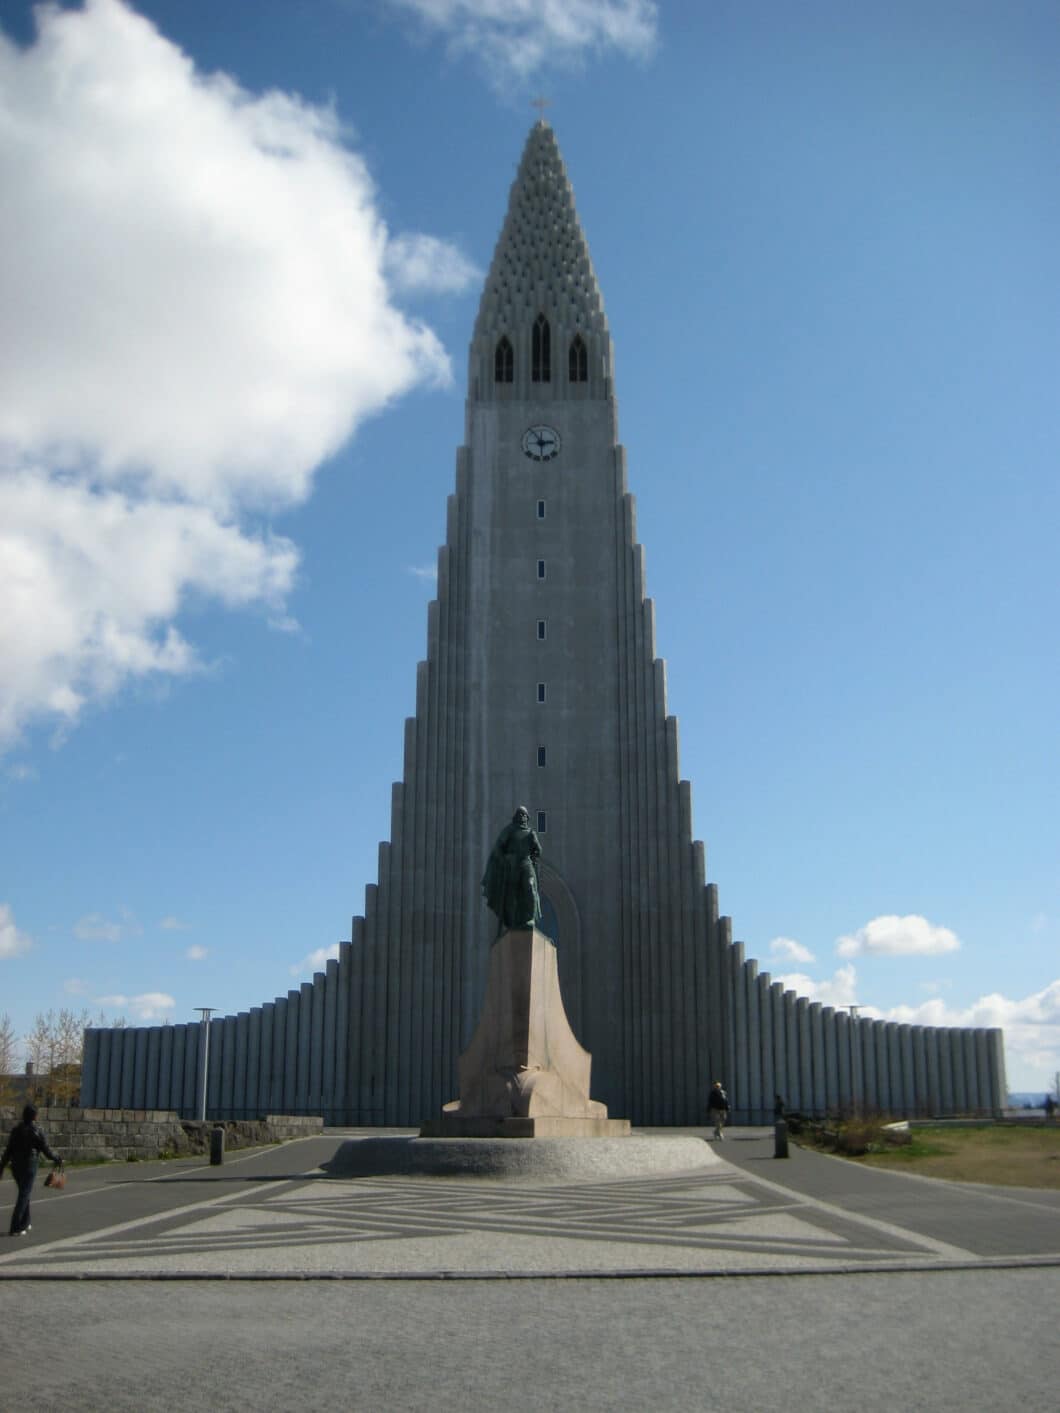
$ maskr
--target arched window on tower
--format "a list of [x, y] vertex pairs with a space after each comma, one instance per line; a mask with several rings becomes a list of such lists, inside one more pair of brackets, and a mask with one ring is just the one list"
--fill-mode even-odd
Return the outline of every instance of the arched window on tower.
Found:
[[502, 336], [496, 347], [495, 354], [495, 383], [513, 383], [514, 358], [512, 345], [506, 336]]
[[571, 383], [587, 382], [587, 351], [586, 346], [580, 335], [575, 335], [569, 349], [569, 379]]
[[550, 338], [550, 327], [543, 313], [537, 317], [532, 330], [531, 365], [531, 378], [533, 382], [549, 382], [551, 377]]

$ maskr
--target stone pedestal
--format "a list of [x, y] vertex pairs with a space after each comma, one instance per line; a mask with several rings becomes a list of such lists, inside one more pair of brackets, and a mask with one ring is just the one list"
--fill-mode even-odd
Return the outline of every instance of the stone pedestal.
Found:
[[460, 1099], [445, 1106], [441, 1118], [424, 1123], [420, 1131], [422, 1137], [617, 1137], [630, 1133], [629, 1120], [609, 1120], [606, 1106], [589, 1098], [591, 1057], [574, 1036], [564, 1010], [559, 985], [556, 947], [541, 933], [533, 928], [507, 931], [492, 947], [483, 1012], [470, 1045], [458, 1060]]

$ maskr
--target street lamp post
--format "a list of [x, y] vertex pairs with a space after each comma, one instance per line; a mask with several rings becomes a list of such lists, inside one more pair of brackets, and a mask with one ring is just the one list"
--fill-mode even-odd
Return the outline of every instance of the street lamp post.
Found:
[[209, 1024], [214, 1008], [195, 1008], [200, 1014], [200, 1050], [201, 1054], [200, 1073], [200, 1091], [199, 1118], [202, 1123], [206, 1121], [208, 1065], [209, 1059]]

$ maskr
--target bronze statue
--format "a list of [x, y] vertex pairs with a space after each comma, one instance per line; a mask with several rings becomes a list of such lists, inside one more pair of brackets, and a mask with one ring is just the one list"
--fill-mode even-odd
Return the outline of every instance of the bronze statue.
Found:
[[483, 893], [489, 907], [498, 917], [498, 937], [509, 928], [528, 928], [537, 925], [541, 918], [537, 865], [541, 852], [539, 840], [529, 823], [529, 814], [525, 807], [520, 806], [498, 837], [490, 854], [482, 882]]

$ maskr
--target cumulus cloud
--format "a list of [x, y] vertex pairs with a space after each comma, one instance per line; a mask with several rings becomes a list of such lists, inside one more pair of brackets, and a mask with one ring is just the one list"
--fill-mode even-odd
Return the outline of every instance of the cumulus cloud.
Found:
[[143, 929], [133, 913], [128, 908], [122, 907], [115, 918], [109, 918], [99, 913], [91, 913], [83, 916], [73, 926], [74, 935], [81, 940], [87, 941], [120, 942], [129, 937], [142, 935]]
[[208, 955], [208, 948], [198, 944], [194, 944], [186, 949], [184, 955], [187, 960], [194, 961], [200, 961], [205, 959]]
[[481, 272], [452, 245], [433, 236], [415, 234], [398, 236], [389, 242], [386, 253], [386, 270], [395, 288], [403, 292], [421, 291], [439, 293], [459, 292], [481, 277]]
[[168, 915], [161, 919], [158, 925], [162, 930], [173, 931], [181, 931], [188, 930], [190, 925], [174, 915]]
[[82, 11], [41, 6], [37, 42], [22, 50], [0, 35], [0, 261], [0, 599], [6, 607], [0, 623], [0, 750], [39, 718], [73, 723], [86, 705], [148, 675], [180, 676], [196, 670], [199, 658], [175, 621], [189, 600], [217, 600], [230, 610], [259, 606], [280, 626], [299, 560], [294, 545], [261, 529], [261, 517], [307, 497], [316, 468], [368, 417], [416, 384], [449, 380], [449, 363], [435, 335], [392, 304], [391, 270], [413, 287], [453, 287], [463, 259], [441, 241], [391, 237], [378, 214], [374, 188], [364, 164], [346, 144], [335, 114], [278, 92], [252, 96], [224, 75], [203, 76], [183, 53], [119, 0], [89, 0]]
[[857, 1004], [857, 978], [854, 966], [849, 964], [838, 968], [832, 978], [818, 981], [803, 973], [792, 973], [774, 978], [783, 984], [785, 988], [822, 1005], [844, 1008]]
[[840, 937], [836, 944], [836, 953], [843, 958], [864, 955], [934, 955], [954, 951], [960, 948], [960, 940], [951, 930], [931, 923], [924, 917], [917, 915], [898, 916], [887, 915], [875, 918], [854, 933]]
[[297, 964], [290, 966], [289, 971], [292, 976], [309, 975], [325, 969], [328, 959], [338, 959], [339, 953], [339, 944], [336, 943], [330, 947], [317, 949], [306, 956]]
[[96, 1004], [105, 1008], [130, 1012], [138, 1020], [148, 1021], [165, 1019], [173, 1010], [176, 1004], [173, 996], [160, 992], [148, 992], [136, 995], [110, 994], [94, 998]]
[[811, 963], [815, 961], [815, 956], [810, 950], [795, 940], [781, 936], [774, 939], [770, 944], [770, 954], [772, 958], [799, 964]]
[[470, 53], [479, 60], [493, 83], [500, 89], [513, 79], [526, 80], [546, 64], [579, 65], [587, 55], [616, 52], [627, 57], [643, 59], [653, 54], [657, 38], [657, 5], [651, 0], [389, 0], [390, 8], [417, 16], [428, 32], [444, 37], [452, 54]]
[[9, 904], [0, 902], [0, 960], [13, 958], [29, 950], [33, 940], [16, 926], [13, 912]]

